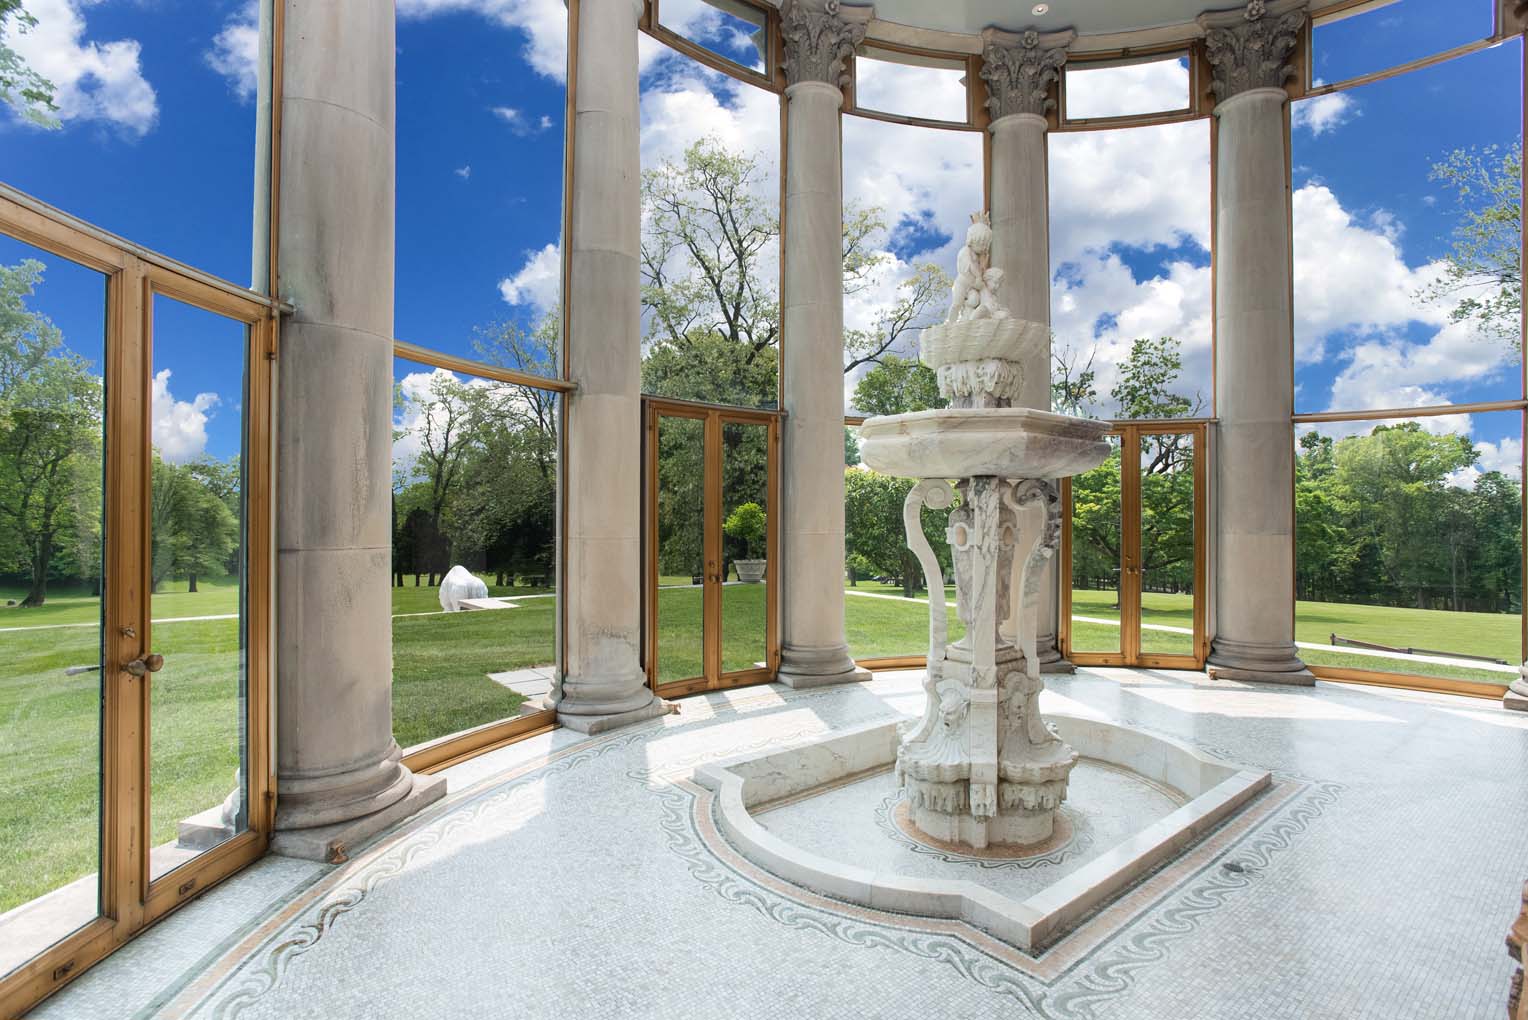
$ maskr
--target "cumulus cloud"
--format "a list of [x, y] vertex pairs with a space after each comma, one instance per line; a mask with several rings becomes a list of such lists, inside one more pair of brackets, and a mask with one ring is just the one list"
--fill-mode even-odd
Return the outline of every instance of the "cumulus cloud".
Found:
[[1068, 68], [1066, 75], [1066, 112], [1069, 119], [1079, 119], [1136, 115], [1180, 110], [1188, 107], [1190, 82], [1186, 59], [1176, 58], [1111, 67], [1087, 69]]
[[56, 116], [63, 122], [96, 120], [108, 123], [140, 138], [158, 121], [157, 93], [142, 75], [140, 42], [132, 38], [100, 43], [86, 40], [86, 22], [82, 12], [88, 0], [29, 0], [25, 8], [37, 19], [37, 25], [22, 33], [13, 18], [3, 35], [3, 42], [55, 87]]
[[212, 411], [221, 401], [218, 395], [212, 392], [199, 393], [190, 401], [177, 400], [170, 389], [171, 369], [163, 369], [154, 375], [152, 383], [152, 420], [151, 434], [153, 446], [165, 461], [180, 463], [195, 459], [205, 451], [207, 443], [206, 427]]
[[475, 13], [502, 27], [519, 31], [524, 36], [523, 59], [538, 74], [559, 82], [566, 81], [567, 47], [567, 11], [563, 0], [397, 0], [396, 8], [399, 19], [422, 19], [445, 13]]
[[963, 84], [964, 73], [958, 70], [912, 66], [876, 59], [857, 60], [855, 71], [855, 97], [857, 105], [863, 108], [891, 113], [939, 120], [964, 121], [966, 117], [966, 90]]
[[1307, 131], [1313, 136], [1319, 136], [1334, 130], [1361, 114], [1357, 102], [1346, 92], [1337, 92], [1291, 103], [1291, 124], [1294, 129]]
[[500, 280], [498, 287], [504, 301], [512, 305], [529, 307], [539, 315], [554, 307], [559, 300], [561, 283], [561, 256], [557, 245], [549, 242], [544, 247], [526, 252], [524, 264], [514, 275]]
[[517, 135], [525, 136], [539, 133], [551, 127], [552, 119], [546, 115], [533, 119], [523, 111], [513, 107], [503, 106], [495, 106], [489, 110]]
[[255, 97], [259, 80], [259, 10], [257, 2], [248, 2], [228, 20], [213, 40], [212, 47], [202, 55], [208, 66], [223, 76], [241, 101], [248, 101]]
[[472, 171], [470, 164], [452, 170], [455, 175], [465, 180], [470, 178]]

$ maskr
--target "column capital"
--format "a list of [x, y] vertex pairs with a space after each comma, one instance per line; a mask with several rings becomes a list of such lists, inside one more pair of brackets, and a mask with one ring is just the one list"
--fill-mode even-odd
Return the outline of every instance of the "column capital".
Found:
[[841, 88], [849, 79], [846, 62], [865, 36], [866, 28], [874, 13], [871, 6], [843, 6], [836, 0], [786, 0], [781, 9], [781, 30], [784, 42], [782, 61], [788, 86], [810, 81], [822, 82]]
[[1296, 45], [1307, 14], [1307, 0], [1251, 0], [1244, 8], [1203, 13], [1197, 20], [1205, 35], [1205, 52], [1212, 69], [1212, 90], [1219, 103], [1240, 93], [1261, 88], [1282, 88], [1295, 69], [1289, 59]]
[[1067, 49], [1076, 38], [1076, 31], [1070, 30], [1042, 34], [1032, 29], [1019, 34], [989, 27], [982, 32], [983, 43], [981, 76], [987, 85], [989, 95], [986, 102], [993, 120], [1015, 114], [1044, 115], [1054, 104], [1050, 91], [1066, 61]]
[[1528, 0], [1504, 0], [1504, 26], [1507, 31], [1528, 31]]

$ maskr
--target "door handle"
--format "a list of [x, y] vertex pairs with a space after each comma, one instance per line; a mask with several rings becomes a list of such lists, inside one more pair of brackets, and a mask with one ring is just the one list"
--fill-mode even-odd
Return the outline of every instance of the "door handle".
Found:
[[164, 657], [157, 653], [151, 653], [140, 658], [135, 659], [124, 665], [124, 670], [134, 677], [142, 677], [149, 673], [156, 673], [162, 669], [164, 662]]

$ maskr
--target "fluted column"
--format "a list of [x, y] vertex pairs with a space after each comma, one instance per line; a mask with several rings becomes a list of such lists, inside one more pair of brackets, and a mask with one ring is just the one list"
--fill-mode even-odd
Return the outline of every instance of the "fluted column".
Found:
[[[991, 115], [991, 221], [993, 229], [991, 264], [1004, 271], [1000, 297], [1015, 317], [1049, 324], [1051, 315], [1049, 257], [1047, 112], [1054, 104], [1053, 91], [1076, 32], [1039, 33], [1032, 31], [1017, 34], [989, 28], [983, 32], [984, 45], [982, 75], [988, 90], [987, 105]], [[1059, 613], [1058, 559], [1053, 556], [1046, 566], [1037, 613], [1038, 625], [1037, 654], [1046, 672], [1070, 672], [1073, 668], [1057, 648]], [[1049, 343], [1025, 365], [1020, 405], [1047, 410], [1051, 407], [1050, 377], [1051, 353]], [[1032, 535], [1042, 526], [1043, 511], [1026, 507], [1022, 527]], [[1012, 640], [1017, 634], [1016, 614], [1003, 629]], [[1016, 598], [1012, 606], [1015, 614], [1021, 609]]]
[[1305, 18], [1304, 0], [1255, 0], [1244, 9], [1201, 15], [1217, 104], [1217, 184], [1215, 198], [1216, 405], [1219, 424], [1213, 430], [1214, 641], [1209, 659], [1211, 674], [1220, 678], [1293, 684], [1313, 684], [1294, 646], [1293, 349], [1289, 199], [1289, 138], [1284, 116], [1289, 61]]
[[327, 860], [445, 793], [439, 777], [416, 777], [400, 764], [391, 716], [391, 539], [393, 330], [395, 17], [393, 0], [356, 0], [341, 6], [285, 0], [278, 290], [296, 311], [282, 322], [278, 364], [277, 659], [277, 809], [272, 849], [297, 856]]
[[570, 397], [564, 470], [567, 507], [566, 563], [562, 595], [566, 606], [565, 662], [549, 699], [564, 726], [592, 733], [663, 714], [666, 706], [649, 691], [641, 664], [640, 407], [641, 312], [639, 282], [640, 215], [639, 88], [637, 45], [641, 0], [580, 0], [575, 73], [570, 85], [575, 91], [571, 208], [570, 265], [565, 293], [568, 315], [566, 358], [577, 392]]
[[871, 8], [788, 0], [782, 11], [787, 110], [786, 193], [783, 214], [783, 403], [784, 409], [782, 465], [783, 623], [779, 680], [793, 688], [862, 680], [869, 675], [855, 667], [846, 640], [844, 612], [844, 542], [842, 201], [840, 117], [845, 62], [863, 36]]

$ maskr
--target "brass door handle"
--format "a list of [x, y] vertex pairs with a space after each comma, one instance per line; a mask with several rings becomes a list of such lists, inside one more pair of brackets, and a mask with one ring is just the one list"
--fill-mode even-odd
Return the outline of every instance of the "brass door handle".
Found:
[[164, 663], [164, 657], [157, 653], [151, 653], [145, 656], [130, 661], [124, 667], [125, 671], [135, 677], [143, 677], [148, 673], [161, 671]]

